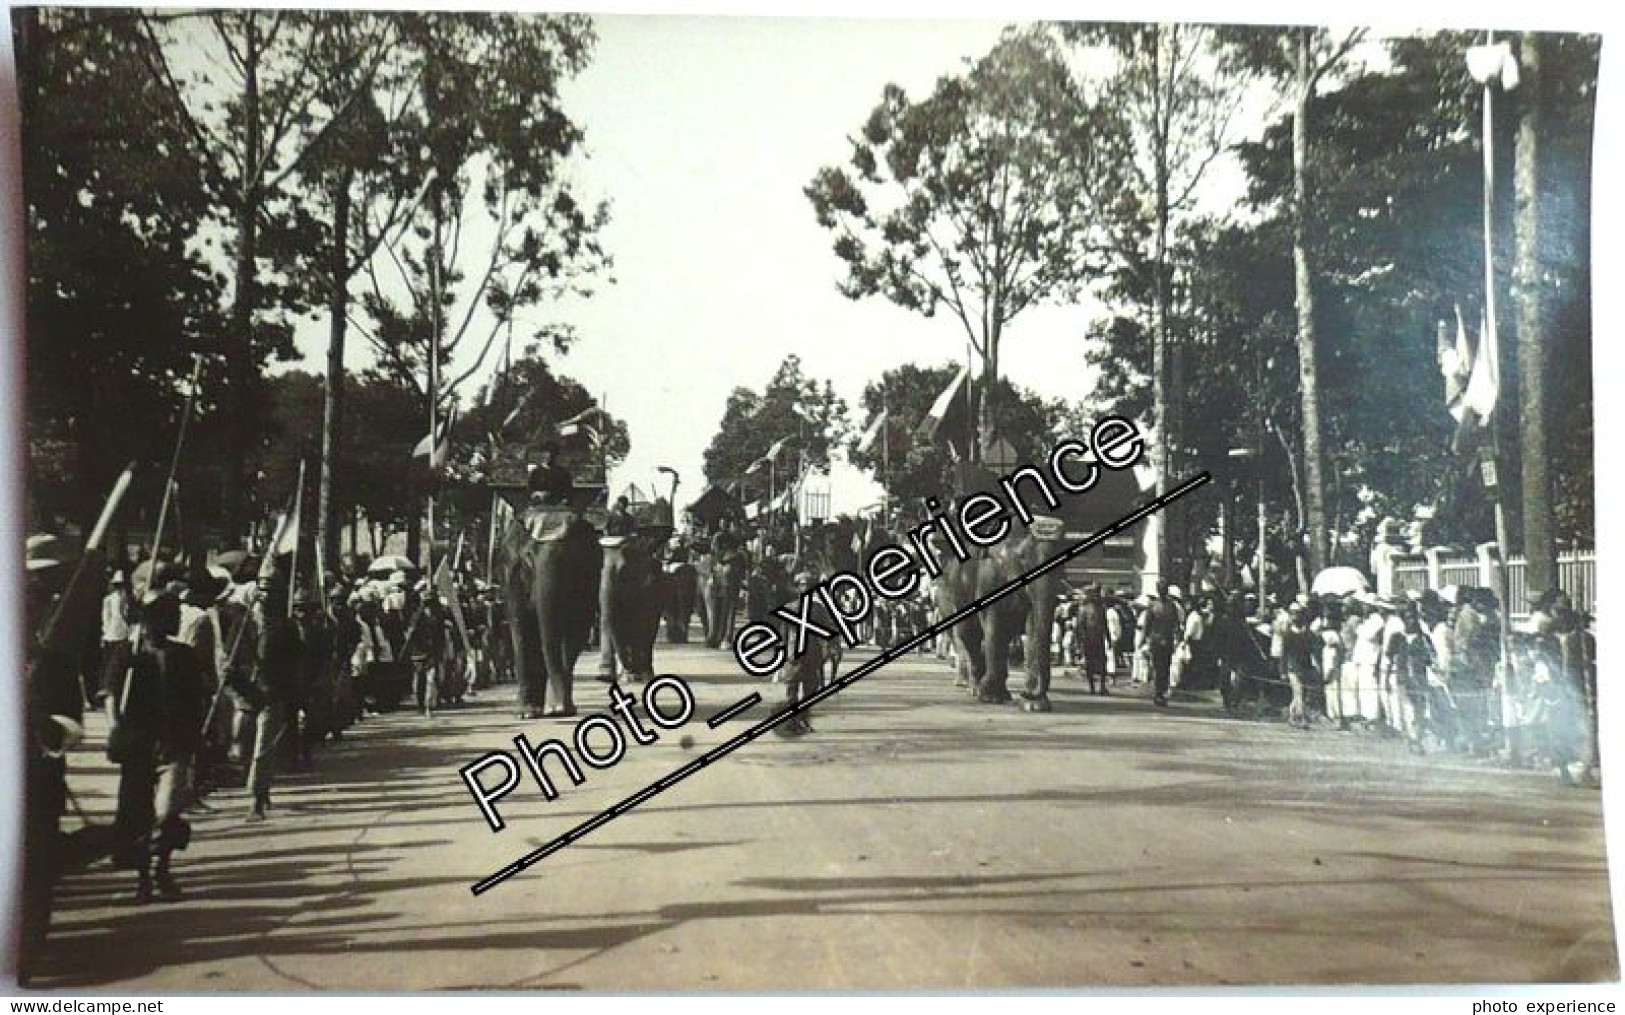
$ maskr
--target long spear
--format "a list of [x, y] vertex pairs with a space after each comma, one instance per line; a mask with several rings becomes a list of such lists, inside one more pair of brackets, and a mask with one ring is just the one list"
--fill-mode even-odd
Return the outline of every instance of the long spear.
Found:
[[99, 549], [113, 516], [131, 485], [135, 466], [131, 462], [119, 475], [62, 594], [54, 606], [51, 615], [37, 637], [37, 644], [42, 647], [49, 647], [65, 607], [73, 600], [88, 563]]
[[[305, 480], [305, 460], [301, 457], [295, 496], [291, 527], [293, 543], [288, 582], [287, 605], [287, 615], [290, 619], [294, 614], [295, 587], [297, 583], [300, 533], [302, 520], [302, 496]], [[278, 548], [274, 545], [271, 550], [275, 552]]]
[[200, 384], [202, 353], [194, 353], [188, 394], [173, 450], [166, 479], [150, 555], [152, 566], [142, 589], [133, 589], [139, 602], [141, 593], [149, 586], [157, 568], [159, 550], [171, 500], [173, 490], [190, 418], [192, 414]]

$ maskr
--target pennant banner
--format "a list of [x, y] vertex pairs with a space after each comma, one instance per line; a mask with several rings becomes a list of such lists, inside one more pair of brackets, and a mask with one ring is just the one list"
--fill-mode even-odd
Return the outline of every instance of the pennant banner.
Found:
[[886, 422], [889, 414], [889, 410], [882, 410], [864, 433], [857, 447], [858, 452], [866, 454], [873, 445]]
[[968, 379], [969, 369], [968, 365], [960, 370], [932, 405], [925, 419], [921, 422], [919, 430], [921, 436], [928, 441], [934, 439], [943, 420], [947, 415], [960, 389]]

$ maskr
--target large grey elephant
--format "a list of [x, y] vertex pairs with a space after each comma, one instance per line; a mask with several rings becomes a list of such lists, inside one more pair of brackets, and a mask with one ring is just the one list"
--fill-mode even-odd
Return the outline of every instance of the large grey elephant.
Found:
[[575, 711], [573, 670], [597, 618], [598, 597], [594, 594], [604, 565], [597, 530], [574, 512], [561, 508], [531, 508], [512, 521], [503, 539], [503, 576], [521, 718], [574, 715]]
[[603, 539], [603, 558], [599, 589], [601, 649], [599, 679], [613, 682], [623, 668], [632, 681], [653, 679], [653, 648], [670, 583], [659, 552], [664, 539], [662, 535], [641, 531], [634, 535]]
[[[1058, 580], [1052, 571], [1034, 580], [1031, 584], [982, 608], [954, 627], [953, 634], [959, 653], [959, 684], [970, 688], [978, 701], [994, 705], [1011, 701], [1008, 685], [1010, 650], [1017, 637], [1025, 634], [1024, 665], [1027, 683], [1021, 694], [1023, 709], [1045, 713], [1050, 710], [1050, 634], [1056, 608]], [[986, 549], [976, 550], [967, 561], [961, 562], [950, 552], [941, 556], [943, 573], [937, 581], [938, 609], [944, 617], [976, 601], [1043, 562], [1055, 550], [1055, 545], [1022, 533]]]

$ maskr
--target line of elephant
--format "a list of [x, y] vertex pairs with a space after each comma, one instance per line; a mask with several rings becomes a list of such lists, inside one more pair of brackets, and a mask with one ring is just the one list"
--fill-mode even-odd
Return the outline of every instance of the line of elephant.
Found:
[[[536, 538], [524, 515], [512, 521], [502, 541], [502, 575], [514, 653], [520, 718], [576, 715], [574, 670], [602, 617], [597, 679], [608, 684], [623, 675], [633, 681], [652, 679], [654, 648], [663, 621], [669, 643], [684, 644], [696, 615], [707, 647], [720, 648], [737, 625], [741, 591], [748, 591], [746, 611], [756, 617], [793, 598], [789, 569], [752, 568], [743, 552], [695, 554], [692, 559], [664, 560], [665, 537], [642, 534], [607, 540], [586, 520], [573, 513], [557, 521], [546, 540]], [[1058, 582], [1051, 574], [988, 607], [954, 628], [958, 662], [955, 682], [985, 704], [1002, 704], [1014, 700], [1009, 687], [1011, 647], [1025, 633], [1025, 684], [1014, 696], [1027, 711], [1049, 711], [1049, 631], [1054, 617]], [[1055, 549], [1027, 535], [1012, 538], [961, 563], [950, 553], [938, 554], [942, 573], [933, 584], [936, 614], [945, 617], [1035, 566]], [[866, 543], [833, 534], [849, 530], [830, 529], [827, 542], [804, 549], [804, 556], [821, 574], [854, 569], [875, 546], [905, 542], [893, 534], [872, 528]]]

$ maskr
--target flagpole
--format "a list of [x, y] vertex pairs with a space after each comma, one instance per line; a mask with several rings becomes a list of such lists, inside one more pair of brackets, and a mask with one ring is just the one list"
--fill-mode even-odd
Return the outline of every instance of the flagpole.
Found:
[[[302, 496], [305, 478], [305, 459], [300, 459], [292, 520], [293, 544], [288, 581], [287, 614], [291, 619], [294, 611], [295, 589], [297, 584], [300, 532], [302, 521]], [[273, 544], [272, 553], [277, 549]]]
[[883, 497], [882, 507], [883, 517], [889, 526], [889, 507], [890, 495], [889, 491], [890, 471], [889, 448], [889, 409], [885, 388], [883, 384], [881, 389], [882, 401], [882, 419], [880, 437], [882, 444], [882, 475]]
[[[966, 462], [980, 462], [980, 456], [976, 438], [977, 422], [975, 418], [975, 405], [973, 395], [973, 380], [974, 374], [972, 345], [967, 341], [967, 360], [965, 385], [967, 410], [967, 436], [968, 440]], [[989, 393], [984, 391], [984, 401], [989, 397]]]
[[323, 612], [327, 613], [329, 609], [325, 579], [325, 561], [322, 540], [316, 539], [314, 543], [315, 582], [320, 606]]
[[[1485, 424], [1490, 428], [1491, 448], [1491, 483], [1486, 483], [1492, 496], [1499, 560], [1497, 590], [1501, 605], [1499, 634], [1501, 662], [1506, 679], [1501, 682], [1506, 696], [1508, 679], [1513, 677], [1510, 646], [1510, 618], [1512, 610], [1509, 569], [1510, 557], [1508, 526], [1497, 466], [1502, 459], [1501, 434], [1496, 422], [1497, 413], [1493, 409]], [[1484, 355], [1487, 336], [1497, 330], [1493, 227], [1495, 188], [1493, 75], [1487, 75], [1483, 84], [1483, 135], [1484, 181], [1483, 226], [1485, 289], [1485, 332], [1481, 334], [1479, 355]], [[1486, 46], [1494, 46], [1494, 31], [1486, 31]], [[1495, 362], [1495, 377], [1500, 378], [1499, 364]], [[1498, 356], [1499, 342], [1492, 349]], [[1494, 408], [1499, 409], [1500, 398]]]

